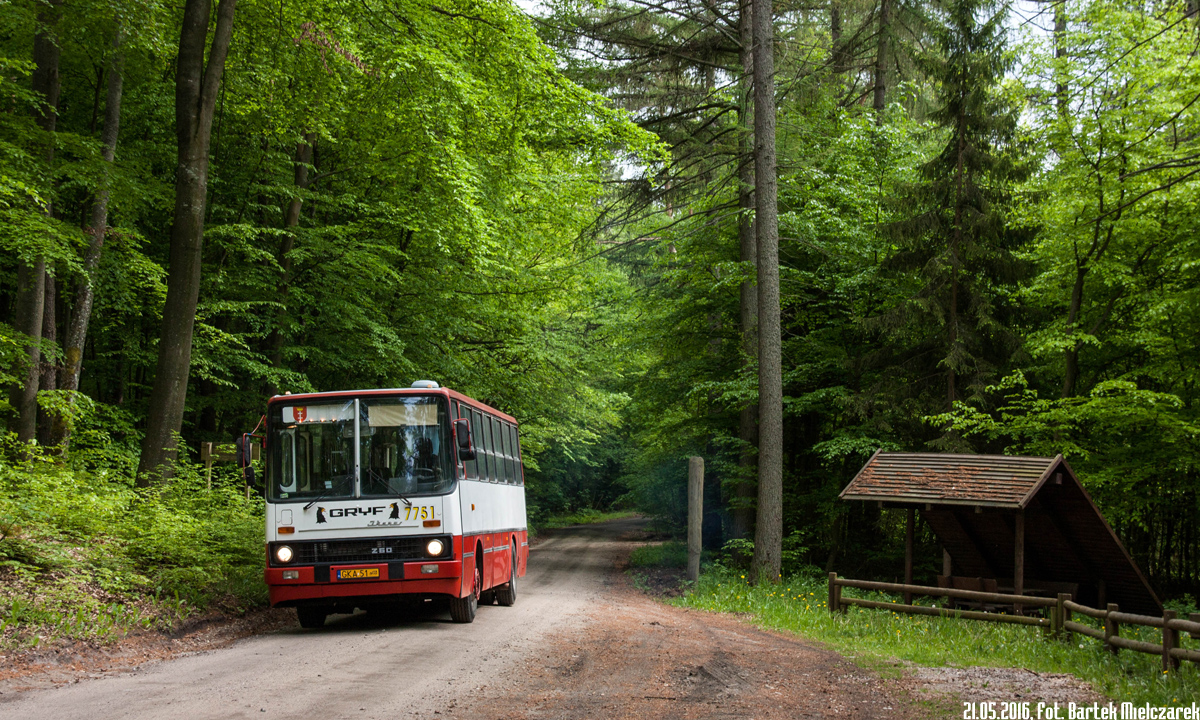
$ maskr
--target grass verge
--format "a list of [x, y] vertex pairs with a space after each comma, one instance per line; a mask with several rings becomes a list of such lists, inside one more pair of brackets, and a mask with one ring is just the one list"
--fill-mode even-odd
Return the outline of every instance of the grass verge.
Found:
[[[1124, 650], [1116, 657], [1091, 638], [1075, 636], [1071, 643], [1044, 639], [1040, 629], [967, 620], [897, 614], [886, 611], [851, 607], [845, 615], [835, 617], [826, 606], [827, 586], [824, 580], [796, 577], [776, 586], [750, 586], [743, 575], [721, 568], [705, 573], [691, 590], [671, 602], [678, 605], [715, 611], [751, 614], [755, 624], [765, 628], [786, 631], [817, 640], [862, 665], [875, 668], [893, 658], [927, 666], [962, 666], [1021, 667], [1037, 672], [1069, 673], [1082, 679], [1115, 701], [1158, 706], [1187, 706], [1200, 701], [1200, 671], [1186, 661], [1179, 673], [1163, 674], [1159, 657]], [[878, 593], [853, 593], [845, 587], [845, 595], [891, 599]], [[1158, 633], [1149, 628], [1141, 628], [1147, 641], [1159, 642]], [[1198, 648], [1197, 640], [1183, 639], [1185, 647]], [[1122, 635], [1134, 629], [1122, 627]]]
[[631, 568], [685, 568], [687, 564], [687, 548], [685, 543], [676, 540], [666, 542], [643, 545], [636, 548], [631, 553], [629, 563]]

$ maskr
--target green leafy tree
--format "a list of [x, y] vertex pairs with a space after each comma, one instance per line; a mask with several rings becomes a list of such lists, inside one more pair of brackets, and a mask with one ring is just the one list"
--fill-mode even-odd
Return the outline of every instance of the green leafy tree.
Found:
[[[941, 8], [939, 25], [933, 29], [937, 50], [923, 60], [928, 74], [938, 82], [938, 106], [929, 116], [944, 143], [935, 157], [922, 166], [920, 181], [909, 188], [900, 200], [917, 211], [887, 228], [897, 247], [888, 264], [908, 277], [907, 296], [877, 320], [900, 346], [910, 367], [903, 380], [917, 393], [932, 391], [930, 379], [940, 375], [945, 409], [964, 397], [978, 396], [999, 367], [1003, 367], [1020, 341], [1012, 332], [1014, 308], [1008, 297], [1022, 270], [1014, 253], [1028, 237], [1009, 217], [1015, 183], [1023, 178], [1020, 147], [1016, 143], [1017, 108], [1000, 92], [999, 85], [1012, 62], [1005, 49], [1004, 20], [1007, 11], [996, 3], [956, 0]], [[953, 437], [945, 437], [939, 446], [956, 448]]]

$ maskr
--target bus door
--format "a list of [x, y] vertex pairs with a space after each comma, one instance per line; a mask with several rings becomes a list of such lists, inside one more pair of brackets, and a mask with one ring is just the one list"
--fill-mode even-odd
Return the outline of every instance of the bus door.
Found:
[[460, 461], [460, 478], [458, 498], [460, 507], [459, 514], [461, 521], [464, 589], [474, 574], [475, 562], [480, 562], [486, 570], [485, 557], [475, 558], [482, 511], [475, 508], [481, 501], [479, 490], [480, 469], [483, 467], [479, 436], [476, 426], [476, 421], [469, 406], [456, 400], [454, 404], [454, 415], [456, 419], [466, 419], [469, 423], [473, 446], [476, 453], [475, 459]]

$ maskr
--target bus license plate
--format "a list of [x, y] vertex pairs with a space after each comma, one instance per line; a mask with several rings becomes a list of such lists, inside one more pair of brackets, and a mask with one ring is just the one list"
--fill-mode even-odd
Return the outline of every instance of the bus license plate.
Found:
[[379, 568], [370, 568], [368, 569], [353, 569], [337, 570], [337, 580], [372, 578], [378, 578], [380, 574]]

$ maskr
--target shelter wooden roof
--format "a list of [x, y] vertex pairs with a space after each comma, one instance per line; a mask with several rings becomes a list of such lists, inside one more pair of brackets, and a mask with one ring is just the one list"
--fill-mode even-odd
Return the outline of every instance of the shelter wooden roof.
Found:
[[1016, 508], [1025, 507], [1055, 465], [1062, 458], [928, 453], [907, 453], [877, 452], [843, 491], [841, 497], [848, 500], [881, 500], [899, 502], [977, 505]]
[[1162, 606], [1149, 583], [1063, 458], [876, 452], [841, 494], [842, 499], [873, 501], [916, 508], [951, 556], [955, 574], [977, 577], [1013, 578], [1014, 572], [1015, 513], [1024, 514], [1025, 577], [1047, 581], [1079, 583], [1078, 601], [1094, 605], [1113, 601], [1129, 612], [1160, 613]]

